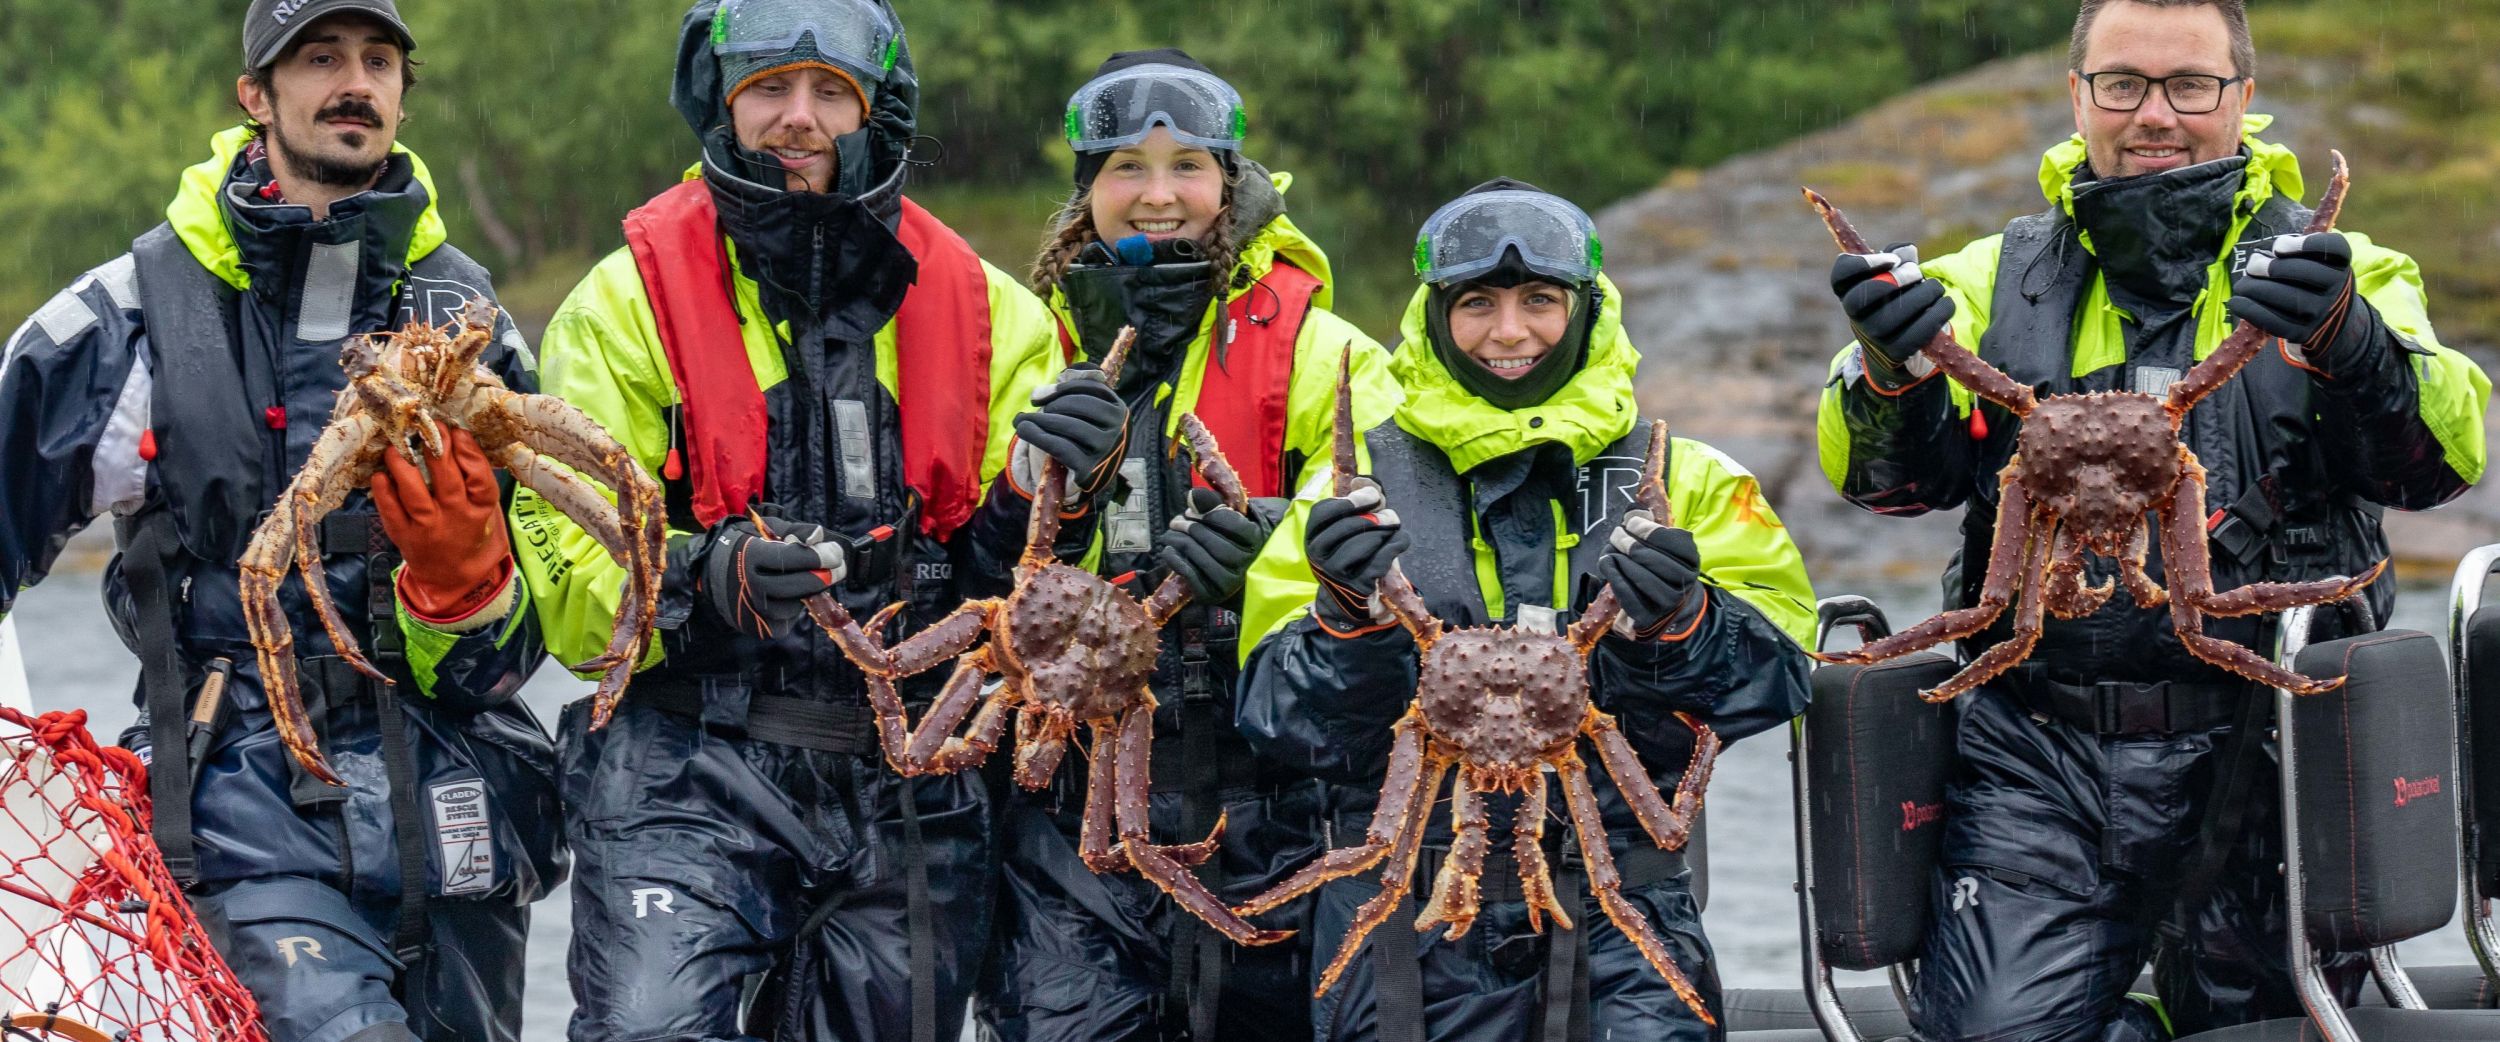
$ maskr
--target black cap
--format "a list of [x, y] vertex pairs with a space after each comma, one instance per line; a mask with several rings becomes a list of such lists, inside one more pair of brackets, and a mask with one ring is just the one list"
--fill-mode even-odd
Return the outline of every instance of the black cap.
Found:
[[243, 33], [243, 53], [245, 69], [260, 69], [273, 64], [303, 30], [326, 16], [347, 12], [362, 13], [380, 20], [391, 29], [403, 51], [413, 51], [417, 43], [391, 0], [252, 0], [247, 12]]

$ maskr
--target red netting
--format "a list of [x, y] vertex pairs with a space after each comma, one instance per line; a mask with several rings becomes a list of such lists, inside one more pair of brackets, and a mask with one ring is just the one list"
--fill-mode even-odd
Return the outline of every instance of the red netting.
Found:
[[149, 838], [146, 769], [128, 750], [100, 746], [86, 730], [83, 710], [32, 717], [0, 706], [0, 1013], [6, 1039], [72, 1039], [81, 1042], [262, 1042], [266, 1038], [250, 995], [214, 949]]

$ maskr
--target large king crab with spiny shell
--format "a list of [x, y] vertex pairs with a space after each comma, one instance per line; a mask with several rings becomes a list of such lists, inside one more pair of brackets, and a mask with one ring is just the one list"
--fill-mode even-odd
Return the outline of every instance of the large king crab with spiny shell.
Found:
[[[1160, 649], [1160, 632], [1186, 604], [1190, 593], [1179, 577], [1168, 577], [1143, 603], [1113, 582], [1058, 561], [1054, 554], [1068, 474], [1064, 465], [1044, 460], [1012, 593], [972, 602], [888, 649], [870, 634], [883, 632], [900, 605], [886, 608], [863, 629], [828, 592], [808, 599], [809, 613], [865, 675], [883, 753], [891, 766], [905, 776], [952, 773], [977, 766], [996, 750], [1011, 718], [1015, 724], [1015, 780], [1027, 790], [1046, 786], [1081, 726], [1091, 733], [1089, 768], [1079, 853], [1090, 870], [1103, 873], [1134, 869], [1235, 943], [1258, 945], [1284, 940], [1292, 931], [1261, 930], [1234, 915], [1188, 870], [1212, 856], [1225, 826], [1221, 819], [1205, 840], [1175, 847], [1153, 843], [1147, 818], [1155, 700], [1147, 685]], [[1247, 512], [1248, 494], [1201, 420], [1185, 413], [1179, 423], [1197, 471], [1230, 507]], [[955, 669], [916, 728], [893, 682], [960, 656]], [[1123, 330], [1100, 365], [1105, 379], [1115, 381], [1133, 343], [1135, 330]], [[982, 682], [993, 674], [1003, 681], [985, 698]]]
[[321, 520], [371, 481], [389, 451], [400, 453], [424, 472], [426, 457], [443, 455], [441, 422], [471, 432], [488, 458], [589, 532], [627, 571], [612, 641], [601, 655], [571, 668], [604, 674], [594, 694], [594, 722], [604, 723], [648, 646], [664, 563], [665, 516], [660, 486], [602, 426], [559, 397], [513, 392], [478, 360], [494, 339], [496, 311], [478, 300], [442, 329], [419, 324], [400, 331], [351, 339], [341, 358], [349, 380], [302, 467], [257, 529], [239, 561], [241, 598], [269, 707], [282, 739], [308, 775], [338, 785], [302, 701], [291, 623], [278, 598], [290, 569], [301, 572], [306, 596], [337, 654], [356, 670], [385, 684], [394, 681], [367, 658], [330, 596], [319, 538]]
[[[1557, 900], [1542, 846], [1549, 768], [1560, 780], [1592, 894], [1605, 912], [1704, 1023], [1717, 1022], [1640, 909], [1626, 900], [1579, 742], [1586, 737], [1649, 837], [1662, 849], [1678, 850], [1688, 841], [1721, 741], [1710, 728], [1686, 713], [1676, 715], [1695, 735], [1694, 752], [1669, 805], [1612, 717], [1591, 704], [1586, 661], [1623, 610], [1610, 586], [1600, 590], [1583, 613], [1562, 633], [1496, 626], [1453, 629], [1436, 617], [1396, 564], [1378, 584], [1377, 597], [1418, 645], [1418, 681], [1412, 705], [1394, 725], [1388, 771], [1364, 844], [1333, 850], [1236, 910], [1246, 916], [1267, 912], [1322, 885], [1387, 862], [1380, 893], [1363, 905], [1316, 989], [1323, 994], [1332, 987], [1371, 931], [1382, 924], [1408, 892], [1438, 792], [1453, 770], [1454, 843], [1414, 924], [1418, 932], [1444, 925], [1453, 941], [1468, 932], [1481, 907], [1480, 879], [1491, 838], [1484, 798], [1497, 794], [1519, 795], [1512, 848], [1532, 928], [1541, 932], [1546, 914], [1562, 929], [1575, 928], [1569, 911]], [[1358, 482], [1349, 370], [1341, 369], [1335, 417], [1334, 494], [1353, 493]], [[1668, 428], [1654, 423], [1635, 505], [1669, 526], [1673, 516], [1665, 488]]]
[[[2174, 632], [2190, 654], [2235, 674], [2303, 695], [2332, 690], [2342, 679], [2317, 680], [2280, 667], [2244, 647], [2203, 633], [2204, 618], [2243, 616], [2338, 601], [2356, 593], [2386, 570], [2385, 560], [2363, 575], [2294, 583], [2257, 582], [2228, 591], [2214, 590], [2206, 532], [2205, 471], [2179, 436], [2188, 410], [2239, 372], [2271, 338], [2243, 320], [2213, 352], [2163, 393], [2105, 392], [2040, 397], [1960, 344], [1947, 326], [1919, 354], [1950, 378], [2022, 420], [2015, 452], [2001, 471], [1994, 540], [1976, 605], [1949, 611], [1851, 651], [1816, 656], [1826, 662], [1867, 665], [1978, 634], [2012, 606], [2017, 610], [2012, 636], [1992, 646], [1923, 698], [1943, 702], [1993, 679], [2027, 658], [2042, 631], [2043, 611], [2062, 619], [2080, 618], [2103, 607], [2120, 579], [2139, 608], [2169, 607]], [[2306, 232], [2332, 231], [2350, 182], [2344, 158], [2332, 153], [2333, 175]], [[1870, 253], [1870, 245], [1835, 207], [1809, 188], [1805, 193], [1844, 253]], [[2116, 559], [2119, 577], [2088, 588], [2083, 579], [2086, 553]], [[2157, 517], [2168, 590], [2145, 573], [2153, 520]]]

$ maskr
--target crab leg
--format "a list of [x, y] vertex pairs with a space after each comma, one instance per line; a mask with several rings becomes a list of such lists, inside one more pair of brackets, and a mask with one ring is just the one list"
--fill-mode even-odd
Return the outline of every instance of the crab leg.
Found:
[[[1039, 790], [1048, 784], [1074, 735], [1076, 723], [1064, 710], [1038, 706], [1027, 700], [1020, 717], [1014, 776], [1016, 783], [1028, 790]], [[1097, 759], [1111, 754], [1113, 750], [1097, 748], [1094, 753]]]
[[[932, 762], [944, 748], [965, 746], [968, 740], [954, 736], [954, 729], [979, 705], [997, 721], [992, 726], [1002, 730], [1006, 718], [988, 710], [998, 699], [981, 699], [981, 687], [986, 675], [979, 655], [961, 659], [911, 736], [901, 757], [888, 756], [901, 771], [906, 764], [927, 773], [946, 773], [931, 770]], [[1000, 694], [1006, 690], [1002, 684]]]
[[1143, 606], [1153, 629], [1160, 630], [1171, 622], [1188, 603], [1192, 596], [1186, 584], [1176, 575], [1169, 575], [1155, 590]]
[[1223, 455], [1212, 433], [1194, 413], [1184, 413], [1180, 421], [1180, 430], [1193, 455], [1194, 465], [1211, 489], [1217, 492], [1225, 506], [1246, 514], [1249, 508], [1249, 497], [1238, 475]]
[[630, 543], [620, 514], [598, 488], [572, 470], [559, 465], [530, 446], [516, 441], [487, 450], [493, 462], [510, 473], [517, 483], [533, 490], [586, 532], [620, 565], [629, 564]]
[[[541, 395], [522, 395], [501, 387], [480, 385], [453, 406], [454, 416], [486, 446], [497, 448], [518, 444], [607, 486], [616, 494], [618, 527], [631, 537], [607, 548], [626, 567], [628, 588], [621, 602], [616, 631], [607, 650], [582, 666], [607, 670], [593, 698], [592, 728], [604, 726], [648, 643], [653, 628], [665, 553], [665, 510], [659, 486], [623, 446], [588, 417], [561, 400]], [[515, 472], [515, 479], [545, 495], [548, 491], [531, 482], [535, 474]]]
[[1702, 796], [1721, 744], [1714, 731], [1682, 711], [1675, 716], [1695, 732], [1695, 752], [1680, 778], [1672, 808], [1664, 799], [1612, 717], [1590, 707], [1581, 730], [1590, 736], [1601, 762], [1654, 842], [1663, 849], [1674, 850], [1682, 848], [1701, 809]]
[[2105, 580], [2101, 585], [2086, 588], [2083, 583], [2086, 549], [2075, 529], [2060, 526], [2053, 544], [2055, 548], [2047, 573], [2043, 600], [2048, 611], [2061, 619], [2073, 619], [2090, 615], [2104, 605], [2115, 591], [2115, 582]]
[[2018, 456], [2001, 471], [2000, 497], [1995, 536], [1976, 605], [1948, 611], [1887, 637], [1841, 653], [1814, 653], [1815, 658], [1825, 663], [1864, 665], [1904, 655], [1975, 634], [1993, 622], [2013, 601], [2032, 536], [2032, 498], [2021, 482], [2021, 462]]
[[[829, 592], [808, 599], [809, 612], [865, 677], [871, 707], [876, 717], [881, 744], [892, 767], [907, 775], [919, 773], [918, 763], [910, 750], [920, 747], [904, 705], [892, 682], [897, 678], [913, 675], [957, 654], [981, 634], [987, 621], [989, 602], [972, 602], [891, 649], [880, 648], [869, 632], [881, 632], [903, 606], [898, 603], [881, 610], [864, 631]], [[993, 667], [985, 651], [966, 663], [985, 673]], [[949, 691], [961, 680], [961, 670], [947, 682]]]
[[[2169, 388], [2164, 405], [2175, 422], [2197, 403], [2216, 390], [2256, 356], [2272, 336], [2247, 321], [2240, 321], [2218, 347]], [[2316, 235], [2333, 230], [2349, 187], [2348, 165], [2340, 151], [2330, 151], [2332, 173], [2327, 188], [2305, 232]]]
[[1098, 721], [1089, 725], [1092, 748], [1088, 759], [1087, 798], [1083, 811], [1080, 839], [1080, 857], [1089, 869], [1099, 874], [1111, 873], [1134, 867], [1124, 851], [1114, 846], [1116, 794], [1119, 777], [1118, 762], [1119, 737], [1117, 725]]
[[2180, 448], [2182, 471], [2163, 530], [2162, 545], [2167, 572], [2176, 588], [2171, 591], [2172, 628], [2186, 649], [2199, 658], [2245, 678], [2303, 695], [2323, 693], [2341, 686], [2344, 678], [2321, 681], [2287, 670], [2236, 643], [2209, 636], [2202, 631], [2203, 606], [2213, 595], [2205, 527], [2204, 471], [2184, 445]]
[[[1050, 563], [1062, 519], [1061, 506], [1064, 500], [1068, 476], [1066, 466], [1045, 453], [1041, 460], [1028, 521], [1026, 548], [1020, 560], [1020, 568], [1038, 567]], [[1134, 327], [1123, 327], [1100, 364], [1101, 375], [1107, 385], [1117, 387], [1117, 379], [1136, 337]], [[1118, 466], [1121, 453], [1115, 453], [1105, 466]]]
[[[1351, 495], [1361, 484], [1352, 400], [1351, 375], [1351, 343], [1341, 354], [1333, 413], [1332, 494], [1340, 498]], [[1420, 650], [1429, 649], [1446, 628], [1432, 613], [1395, 562], [1379, 584], [1375, 593], [1416, 641]]]
[[[516, 439], [486, 448], [491, 458], [524, 487], [530, 488], [583, 530], [630, 573], [635, 566], [634, 543], [625, 531], [623, 518], [598, 488], [571, 470]], [[600, 687], [623, 686], [622, 675], [639, 665], [641, 644], [630, 629], [619, 628], [625, 640], [612, 639], [609, 647], [598, 657], [569, 667], [577, 671], [606, 673]], [[618, 612], [620, 617], [638, 617], [642, 610], [640, 584], [627, 579]]]
[[1398, 563], [1394, 562], [1378, 584], [1377, 596], [1415, 640], [1419, 652], [1428, 651], [1446, 631], [1446, 625], [1433, 615]]
[[1674, 523], [1674, 514], [1668, 490], [1667, 464], [1671, 434], [1667, 420], [1655, 420], [1651, 425], [1651, 438], [1645, 457], [1642, 478], [1635, 491], [1635, 507], [1651, 512], [1656, 523], [1671, 527]]
[[[1981, 397], [2005, 407], [2017, 417], [2027, 416], [2037, 403], [2033, 389], [2014, 380], [1961, 345], [1948, 324], [1919, 353], [1955, 381]], [[1806, 188], [1805, 197], [1824, 222], [1842, 253], [1865, 254], [1876, 252], [1845, 216], [1821, 194]]]
[[[1641, 479], [1635, 488], [1635, 508], [1650, 512], [1657, 523], [1670, 526], [1674, 525], [1674, 513], [1667, 489], [1667, 457], [1671, 435], [1667, 423], [1661, 419], [1650, 424], [1650, 438]], [[1611, 585], [1600, 589], [1587, 608], [1569, 629], [1567, 637], [1581, 656], [1586, 657], [1610, 629], [1622, 611]]]
[[1336, 385], [1332, 424], [1332, 495], [1342, 498], [1354, 493], [1359, 474], [1358, 437], [1353, 417], [1351, 382], [1351, 358], [1353, 347], [1350, 341], [1341, 353], [1340, 368]]
[[2295, 583], [2261, 582], [2247, 584], [2229, 591], [2205, 594], [2198, 607], [2202, 614], [2213, 617], [2234, 617], [2278, 611], [2300, 606], [2330, 604], [2356, 594], [2385, 573], [2389, 562], [2383, 559], [2359, 577], [2335, 577], [2322, 580]]
[[2017, 615], [2012, 636], [1992, 646], [1937, 688], [1920, 694], [1928, 702], [1945, 702], [1997, 677], [2030, 655], [2042, 629], [2044, 604], [2041, 594], [2057, 521], [2037, 512], [2030, 523], [2033, 530], [2023, 579], [2018, 586]]
[[2146, 571], [2150, 526], [2149, 522], [2139, 521], [2132, 532], [2129, 553], [2119, 558], [2120, 577], [2137, 606], [2141, 608], [2155, 608], [2166, 603], [2169, 595], [2159, 584], [2153, 581]]
[[953, 773], [976, 766], [997, 748], [1020, 696], [1021, 687], [1004, 683], [997, 692], [983, 702], [965, 736], [948, 739], [927, 764], [928, 773]]
[[[374, 450], [382, 434], [378, 421], [369, 413], [355, 411], [327, 427], [308, 456], [306, 466], [289, 485], [276, 510], [291, 513], [295, 567], [303, 577], [307, 601], [328, 636], [334, 652], [359, 673], [388, 685], [394, 682], [370, 662], [339, 611], [328, 585], [324, 550], [320, 542], [321, 520], [343, 505], [350, 490], [368, 485], [377, 469], [379, 452]], [[367, 582], [391, 582], [390, 576], [367, 576]]]
[[1552, 879], [1542, 846], [1546, 818], [1549, 813], [1546, 773], [1541, 768], [1530, 775], [1514, 823], [1514, 854], [1531, 931], [1544, 932], [1544, 917], [1550, 914], [1558, 929], [1569, 930], [1575, 928], [1571, 913], [1562, 907], [1553, 890]]
[[[1489, 844], [1490, 825], [1474, 769], [1461, 766], [1453, 790], [1452, 816], [1455, 839], [1436, 876], [1429, 900], [1418, 914], [1414, 928], [1422, 933], [1441, 923], [1448, 923], [1445, 939], [1454, 941], [1464, 936], [1471, 928], [1481, 909], [1480, 881]], [[1542, 813], [1543, 808], [1521, 805], [1519, 814]]]
[[1254, 896], [1234, 909], [1238, 914], [1247, 916], [1265, 913], [1328, 882], [1367, 870], [1390, 853], [1418, 808], [1433, 804], [1427, 783], [1425, 726], [1419, 711], [1411, 708], [1392, 728], [1393, 742], [1387, 775], [1363, 844], [1331, 850], [1267, 892]]
[[[1183, 908], [1235, 943], [1254, 946], [1274, 943], [1290, 937], [1293, 932], [1256, 928], [1231, 911], [1165, 849], [1152, 844], [1149, 823], [1149, 750], [1152, 743], [1154, 707], [1151, 697], [1127, 711], [1121, 722], [1112, 791], [1089, 789], [1089, 805], [1108, 799], [1114, 800], [1121, 847], [1131, 864]], [[1202, 846], [1210, 854], [1220, 827]], [[1105, 758], [1097, 749], [1097, 763]]]
[[257, 650], [264, 691], [274, 723], [288, 749], [308, 774], [330, 785], [342, 784], [320, 749], [319, 739], [309, 722], [295, 665], [291, 623], [279, 605], [279, 593], [289, 566], [287, 550], [293, 539], [291, 515], [276, 513], [258, 530], [240, 561], [240, 594], [249, 633]]
[[1584, 764], [1572, 753], [1557, 765], [1587, 870], [1590, 889], [1607, 916], [1635, 945], [1695, 1015], [1708, 1025], [1716, 1026], [1717, 1021], [1688, 977], [1682, 972], [1644, 914], [1621, 895], [1621, 879], [1606, 841], [1606, 834]]
[[1381, 877], [1381, 890], [1357, 910], [1355, 919], [1315, 991], [1315, 997], [1328, 991], [1358, 952], [1369, 934], [1387, 920], [1410, 890], [1428, 818], [1435, 805], [1428, 795], [1435, 793], [1450, 770], [1453, 760], [1435, 752], [1428, 763], [1422, 792], [1428, 797], [1417, 801], [1400, 832]]

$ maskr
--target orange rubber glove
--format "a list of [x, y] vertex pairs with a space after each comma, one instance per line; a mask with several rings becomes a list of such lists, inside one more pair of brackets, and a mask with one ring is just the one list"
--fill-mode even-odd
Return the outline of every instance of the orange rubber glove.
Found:
[[500, 492], [492, 467], [473, 437], [466, 431], [445, 426], [444, 455], [426, 460], [435, 483], [429, 486], [424, 475], [398, 452], [385, 452], [383, 468], [372, 478], [371, 491], [381, 524], [405, 562], [396, 585], [403, 605], [420, 620], [438, 624], [463, 622], [500, 599], [512, 578], [513, 566]]

